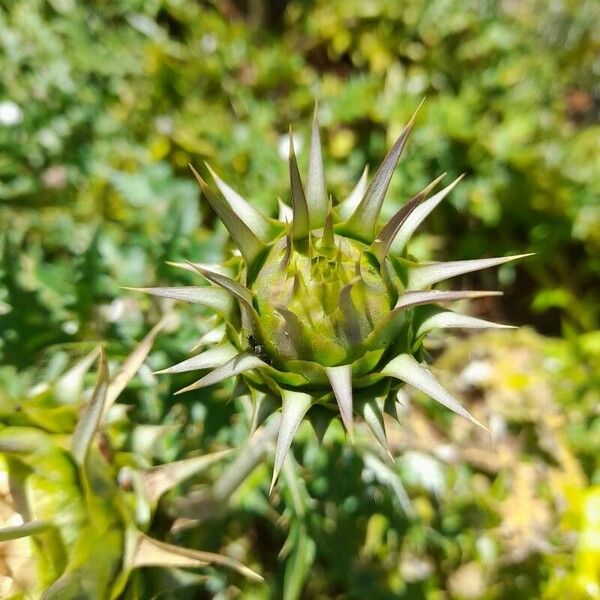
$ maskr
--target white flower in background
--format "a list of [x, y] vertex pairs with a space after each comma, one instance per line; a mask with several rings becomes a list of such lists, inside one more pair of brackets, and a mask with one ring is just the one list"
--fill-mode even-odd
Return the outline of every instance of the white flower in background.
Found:
[[14, 102], [9, 100], [0, 101], [0, 125], [8, 127], [19, 124], [23, 119], [23, 112], [20, 106]]

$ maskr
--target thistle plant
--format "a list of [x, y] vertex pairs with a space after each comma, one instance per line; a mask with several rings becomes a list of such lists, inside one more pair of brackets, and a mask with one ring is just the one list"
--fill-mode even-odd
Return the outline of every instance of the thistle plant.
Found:
[[[4, 598], [35, 598], [65, 600], [86, 598], [95, 600], [120, 598], [132, 575], [141, 567], [196, 568], [212, 564], [228, 567], [256, 580], [261, 580], [260, 576], [229, 557], [178, 546], [147, 534], [161, 497], [184, 480], [200, 473], [226, 456], [228, 450], [188, 458], [152, 467], [134, 452], [126, 452], [110, 441], [119, 434], [112, 431], [110, 413], [124, 414], [114, 402], [142, 364], [156, 337], [167, 321], [168, 317], [154, 327], [110, 378], [103, 348], [97, 348], [55, 381], [35, 388], [15, 406], [6, 406], [6, 398], [0, 397], [0, 594]], [[96, 383], [86, 402], [83, 387], [83, 378], [95, 359], [98, 363]], [[134, 434], [135, 425], [129, 422], [124, 425]], [[124, 424], [117, 419], [117, 430], [122, 431]]]
[[312, 125], [307, 178], [302, 182], [290, 129], [289, 168], [291, 207], [281, 203], [279, 220], [266, 217], [209, 169], [218, 190], [213, 189], [192, 166], [203, 194], [225, 226], [239, 252], [223, 265], [179, 264], [209, 281], [212, 286], [142, 288], [146, 293], [205, 305], [218, 313], [221, 324], [215, 331], [220, 339], [215, 346], [161, 372], [168, 373], [213, 369], [179, 393], [200, 389], [238, 375], [251, 392], [255, 403], [255, 422], [265, 405], [282, 407], [271, 488], [275, 482], [298, 427], [305, 417], [316, 423], [328, 408], [330, 417], [338, 412], [350, 437], [353, 433], [353, 413], [360, 414], [382, 445], [388, 449], [382, 413], [406, 382], [477, 425], [482, 424], [439, 384], [424, 363], [423, 339], [433, 329], [507, 327], [440, 307], [453, 301], [499, 295], [500, 291], [450, 291], [431, 287], [455, 276], [507, 263], [525, 255], [434, 263], [419, 263], [407, 254], [407, 243], [416, 229], [460, 181], [461, 177], [430, 196], [443, 174], [403, 204], [387, 223], [379, 224], [381, 208], [393, 174], [415, 122], [418, 108], [391, 148], [368, 185], [366, 169], [351, 195], [336, 205], [327, 192], [316, 109]]

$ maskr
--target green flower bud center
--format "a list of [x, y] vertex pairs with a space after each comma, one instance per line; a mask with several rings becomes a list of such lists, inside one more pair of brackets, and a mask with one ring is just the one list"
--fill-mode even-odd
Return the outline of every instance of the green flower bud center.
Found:
[[358, 358], [366, 352], [361, 344], [391, 309], [392, 300], [382, 279], [378, 267], [370, 262], [364, 244], [341, 236], [316, 233], [308, 240], [293, 243], [293, 249], [289, 248], [285, 238], [276, 241], [260, 270], [252, 286], [256, 308], [260, 317], [264, 347], [277, 363], [292, 360], [312, 361], [325, 366], [331, 366]]

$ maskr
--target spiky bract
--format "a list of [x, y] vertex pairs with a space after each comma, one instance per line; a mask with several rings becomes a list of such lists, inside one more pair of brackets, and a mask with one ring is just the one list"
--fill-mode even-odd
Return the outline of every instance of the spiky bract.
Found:
[[413, 128], [416, 112], [407, 124], [367, 186], [366, 171], [349, 197], [335, 206], [327, 195], [316, 110], [312, 128], [306, 189], [302, 183], [290, 134], [289, 168], [291, 208], [281, 203], [279, 221], [263, 216], [210, 169], [219, 191], [214, 191], [194, 169], [194, 173], [205, 196], [227, 228], [242, 256], [228, 262], [228, 269], [192, 264], [180, 265], [197, 272], [217, 287], [169, 288], [144, 288], [151, 294], [201, 303], [216, 310], [226, 324], [222, 341], [216, 349], [210, 349], [163, 372], [178, 372], [211, 367], [215, 369], [180, 392], [206, 387], [232, 376], [241, 376], [259, 403], [265, 395], [278, 399], [283, 410], [275, 460], [275, 478], [300, 422], [313, 405], [337, 406], [346, 427], [352, 433], [352, 412], [361, 413], [380, 442], [386, 445], [381, 410], [405, 381], [454, 411], [479, 423], [436, 382], [423, 363], [422, 340], [431, 329], [455, 327], [505, 327], [440, 308], [441, 303], [498, 294], [492, 291], [447, 291], [430, 289], [432, 285], [458, 275], [509, 262], [519, 256], [428, 264], [417, 263], [406, 254], [407, 242], [420, 223], [448, 195], [460, 178], [430, 197], [441, 176], [405, 203], [386, 225], [379, 226], [380, 211], [395, 168]]

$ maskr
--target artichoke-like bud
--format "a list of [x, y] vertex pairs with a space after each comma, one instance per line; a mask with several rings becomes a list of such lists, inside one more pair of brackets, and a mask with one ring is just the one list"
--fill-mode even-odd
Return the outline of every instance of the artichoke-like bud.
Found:
[[381, 411], [403, 383], [412, 385], [455, 412], [479, 424], [437, 381], [423, 364], [422, 340], [431, 329], [457, 327], [506, 327], [444, 309], [439, 305], [467, 298], [497, 295], [494, 291], [450, 291], [431, 289], [434, 284], [455, 276], [512, 261], [520, 256], [463, 261], [421, 264], [409, 258], [405, 250], [410, 236], [426, 217], [452, 190], [460, 178], [431, 196], [443, 175], [407, 201], [385, 225], [379, 225], [380, 211], [395, 168], [413, 128], [416, 112], [407, 124], [368, 185], [366, 171], [348, 198], [334, 206], [326, 190], [319, 129], [314, 111], [306, 186], [301, 179], [290, 133], [289, 167], [291, 208], [280, 202], [280, 219], [276, 221], [262, 215], [209, 168], [219, 191], [212, 189], [192, 167], [202, 192], [230, 233], [241, 254], [228, 262], [228, 269], [195, 264], [179, 265], [198, 272], [215, 287], [143, 288], [148, 293], [202, 304], [216, 310], [226, 322], [222, 343], [164, 371], [170, 373], [211, 368], [215, 369], [180, 392], [206, 387], [238, 375], [253, 392], [258, 405], [266, 396], [275, 398], [283, 408], [273, 476], [274, 482], [296, 431], [307, 412], [310, 419], [313, 406], [337, 407], [347, 430], [352, 434], [353, 412], [360, 413], [383, 446], [387, 446]]

